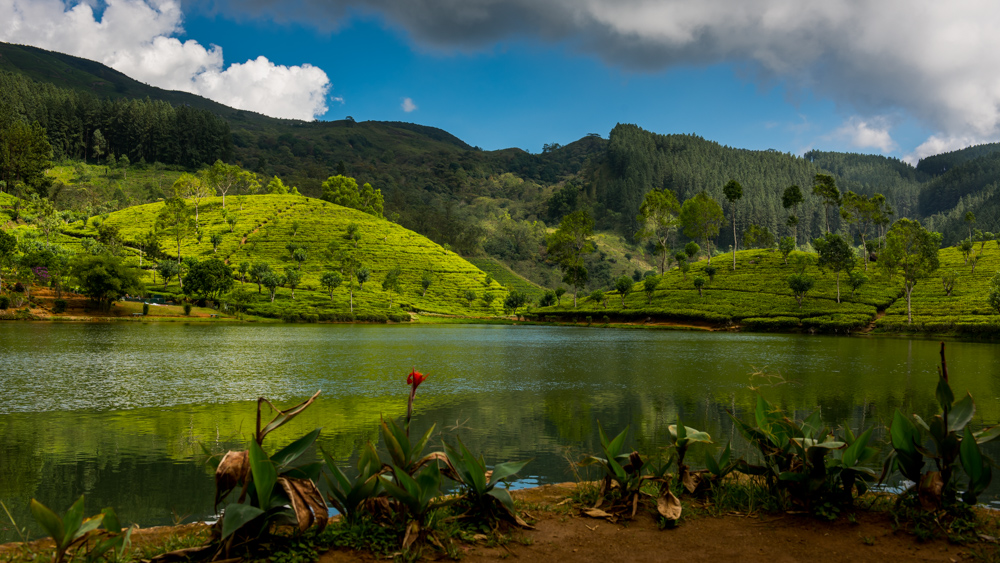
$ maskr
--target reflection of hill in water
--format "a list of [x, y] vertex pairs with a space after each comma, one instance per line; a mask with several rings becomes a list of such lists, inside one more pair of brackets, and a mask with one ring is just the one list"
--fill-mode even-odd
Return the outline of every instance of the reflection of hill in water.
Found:
[[[267, 439], [273, 450], [315, 427], [323, 427], [319, 444], [344, 463], [365, 440], [377, 440], [380, 416], [400, 417], [405, 411], [405, 374], [412, 365], [431, 374], [417, 396], [415, 430], [454, 428], [473, 452], [482, 452], [488, 462], [535, 458], [524, 473], [548, 482], [571, 479], [565, 449], [571, 458], [598, 451], [597, 421], [610, 432], [631, 424], [632, 442], [645, 452], [662, 446], [666, 427], [682, 415], [685, 424], [706, 430], [723, 445], [733, 432], [727, 409], [749, 419], [755, 399], [753, 384], [772, 402], [801, 419], [819, 405], [828, 426], [887, 424], [895, 408], [928, 415], [935, 412], [937, 342], [904, 340], [525, 327], [461, 326], [370, 327], [336, 326], [206, 327], [154, 327], [23, 325], [1, 325], [0, 348], [12, 351], [0, 377], [13, 405], [23, 405], [36, 396], [43, 405], [69, 405], [51, 412], [10, 412], [0, 415], [0, 494], [20, 524], [30, 522], [26, 504], [32, 496], [60, 510], [86, 492], [88, 512], [112, 505], [126, 518], [146, 526], [172, 522], [172, 511], [200, 519], [211, 515], [212, 471], [200, 463], [200, 442], [215, 451], [244, 447], [242, 436], [252, 431], [256, 395], [276, 396], [286, 405], [321, 387], [325, 393], [305, 414]], [[978, 401], [977, 422], [994, 423], [999, 419], [992, 369], [1000, 352], [992, 344], [950, 343], [949, 368], [956, 393], [968, 389]], [[77, 366], [71, 379], [58, 370], [60, 346], [83, 348], [89, 344], [117, 353], [107, 365]], [[100, 404], [114, 393], [88, 391], [115, 380], [126, 381], [138, 398], [157, 402], [129, 410], [102, 411]], [[226, 397], [241, 392], [245, 400], [184, 406], [189, 388], [208, 398], [215, 385]], [[782, 377], [772, 381], [748, 376], [756, 368]], [[175, 360], [162, 364], [165, 341]], [[740, 438], [732, 440], [735, 452], [747, 452]], [[42, 341], [51, 355], [36, 353]], [[125, 370], [144, 365], [157, 369]]]

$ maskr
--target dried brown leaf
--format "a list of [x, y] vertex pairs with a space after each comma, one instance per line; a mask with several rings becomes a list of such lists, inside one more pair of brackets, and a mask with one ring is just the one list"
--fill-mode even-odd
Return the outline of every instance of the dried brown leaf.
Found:
[[589, 509], [585, 509], [581, 512], [585, 515], [592, 518], [603, 518], [612, 519], [615, 517], [613, 515], [600, 509], [596, 508], [591, 508]]
[[215, 503], [215, 508], [217, 508], [220, 501], [241, 483], [246, 483], [249, 477], [250, 469], [248, 455], [248, 451], [245, 450], [240, 452], [230, 451], [225, 454], [216, 470], [215, 477], [216, 488]]
[[300, 531], [305, 531], [315, 523], [321, 531], [326, 526], [328, 510], [321, 494], [314, 483], [308, 479], [302, 479], [279, 477], [278, 482], [282, 487], [291, 500], [292, 508], [295, 513]]
[[673, 493], [665, 488], [657, 500], [657, 510], [660, 515], [666, 519], [674, 522], [680, 518], [682, 510], [681, 504], [679, 500]]
[[420, 524], [416, 521], [411, 521], [407, 526], [402, 545], [403, 550], [408, 549], [417, 539], [420, 533]]
[[941, 473], [936, 471], [932, 471], [923, 475], [919, 484], [918, 491], [918, 497], [921, 504], [924, 509], [930, 511], [940, 508], [944, 483]]

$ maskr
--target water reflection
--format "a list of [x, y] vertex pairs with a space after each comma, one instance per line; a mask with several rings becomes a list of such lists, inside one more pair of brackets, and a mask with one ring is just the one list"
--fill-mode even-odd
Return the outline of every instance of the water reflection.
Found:
[[[487, 462], [535, 458], [526, 470], [534, 484], [572, 479], [568, 458], [598, 451], [597, 422], [611, 431], [632, 425], [631, 442], [649, 452], [664, 444], [666, 426], [682, 416], [686, 424], [706, 430], [722, 445], [733, 435], [730, 411], [747, 418], [755, 400], [754, 385], [772, 402], [801, 418], [819, 407], [827, 425], [860, 427], [887, 423], [895, 409], [928, 414], [935, 411], [937, 344], [932, 341], [501, 326], [269, 326], [0, 324], [0, 496], [22, 526], [30, 521], [26, 505], [32, 496], [60, 510], [86, 492], [88, 512], [113, 505], [123, 518], [145, 526], [169, 523], [176, 517], [205, 518], [212, 514], [211, 470], [199, 462], [201, 444], [214, 451], [243, 447], [243, 437], [252, 430], [255, 399], [263, 394], [287, 405], [322, 389], [322, 398], [299, 419], [267, 439], [274, 448], [318, 426], [324, 427], [319, 444], [346, 465], [365, 440], [377, 440], [378, 419], [403, 415], [406, 397], [405, 374], [414, 366], [431, 375], [417, 399], [417, 429], [436, 424], [486, 456]], [[949, 366], [956, 390], [969, 389], [980, 405], [976, 423], [996, 423], [1000, 414], [996, 384], [997, 347], [991, 344], [949, 343]], [[11, 527], [1, 524], [0, 540], [13, 540]], [[734, 451], [750, 454], [741, 439], [735, 439]], [[754, 371], [781, 375], [777, 378], [750, 377]]]

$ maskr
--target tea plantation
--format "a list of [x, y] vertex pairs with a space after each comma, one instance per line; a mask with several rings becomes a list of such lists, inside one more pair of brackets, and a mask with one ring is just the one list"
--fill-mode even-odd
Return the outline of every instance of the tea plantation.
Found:
[[[841, 303], [837, 303], [836, 274], [815, 267], [815, 257], [803, 271], [816, 281], [799, 306], [787, 282], [787, 277], [797, 271], [796, 258], [808, 256], [802, 252], [793, 252], [787, 265], [779, 252], [764, 250], [737, 251], [737, 270], [732, 270], [731, 254], [713, 258], [714, 276], [706, 275], [707, 259], [694, 262], [686, 274], [676, 267], [659, 277], [651, 295], [646, 294], [643, 282], [633, 284], [623, 303], [619, 291], [580, 295], [578, 308], [572, 308], [572, 294], [565, 295], [560, 305], [535, 310], [540, 320], [602, 322], [606, 315], [611, 322], [639, 322], [665, 319], [682, 323], [740, 327], [746, 330], [805, 330], [847, 332], [873, 328], [879, 332], [945, 332], [949, 333], [1000, 332], [1000, 316], [987, 305], [988, 282], [1000, 268], [1000, 249], [995, 243], [986, 247], [974, 273], [956, 248], [945, 248], [940, 251], [941, 269], [918, 283], [913, 295], [914, 324], [908, 325], [902, 277], [897, 274], [892, 280], [872, 262], [866, 274], [869, 279], [853, 296], [845, 273], [840, 274]], [[951, 296], [945, 296], [941, 275], [950, 271], [957, 273], [957, 282]], [[700, 296], [694, 282], [698, 276], [705, 280]]]
[[[456, 254], [415, 233], [386, 220], [320, 200], [294, 195], [258, 195], [226, 199], [227, 213], [237, 217], [232, 229], [224, 217], [221, 197], [204, 198], [199, 205], [200, 241], [194, 233], [181, 240], [180, 255], [203, 260], [217, 256], [235, 269], [242, 263], [264, 262], [278, 274], [300, 266], [303, 276], [292, 297], [291, 287], [279, 287], [273, 304], [265, 287], [262, 291], [248, 276], [244, 287], [258, 297], [248, 307], [248, 313], [269, 317], [336, 320], [349, 318], [351, 307], [346, 272], [342, 285], [331, 294], [320, 285], [324, 272], [340, 271], [343, 254], [353, 255], [371, 274], [361, 288], [354, 279], [353, 317], [362, 320], [409, 319], [408, 311], [477, 316], [500, 315], [507, 290], [495, 280], [486, 286], [486, 274]], [[154, 227], [164, 204], [153, 202], [109, 214], [103, 224], [116, 227], [133, 254], [128, 260], [139, 265], [138, 239]], [[94, 220], [86, 224], [80, 221], [64, 226], [59, 243], [71, 249], [81, 249], [82, 240], [99, 236]], [[177, 293], [181, 290], [175, 279], [164, 288], [147, 259], [143, 263], [145, 283], [149, 289]], [[177, 259], [177, 242], [168, 229], [159, 238], [160, 251], [169, 259]], [[382, 283], [389, 271], [399, 267], [399, 292], [383, 290]], [[300, 264], [287, 245], [296, 244], [306, 253]], [[213, 234], [221, 235], [221, 241], [214, 250], [211, 240]], [[360, 239], [349, 238], [349, 226], [360, 235]], [[425, 276], [431, 281], [425, 293], [423, 286]], [[482, 297], [486, 295], [494, 297], [488, 304]], [[468, 300], [470, 289], [477, 297]]]

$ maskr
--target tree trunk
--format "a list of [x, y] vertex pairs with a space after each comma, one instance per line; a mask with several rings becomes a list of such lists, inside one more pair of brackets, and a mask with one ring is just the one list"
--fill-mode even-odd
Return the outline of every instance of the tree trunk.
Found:
[[350, 293], [350, 310], [353, 315], [353, 284], [351, 284]]
[[869, 271], [868, 270], [869, 260], [869, 253], [867, 249], [866, 241], [864, 233], [861, 233], [862, 245], [862, 249], [864, 260], [865, 272]]
[[837, 271], [836, 274], [837, 297], [837, 303], [841, 303], [840, 296], [839, 281], [840, 275], [840, 271]]
[[905, 289], [907, 305], [908, 324], [912, 324], [911, 296], [914, 285], [912, 285], [907, 281], [905, 284]]
[[577, 308], [577, 291], [575, 288], [573, 302], [573, 307], [576, 308]]
[[736, 271], [736, 260], [737, 240], [735, 220], [735, 203], [733, 206], [733, 222], [732, 220], [733, 228], [733, 233], [734, 237], [733, 246], [733, 270]]
[[711, 265], [711, 249], [710, 240], [706, 237], [705, 241], [706, 245], [706, 250], [708, 258], [708, 265]]

